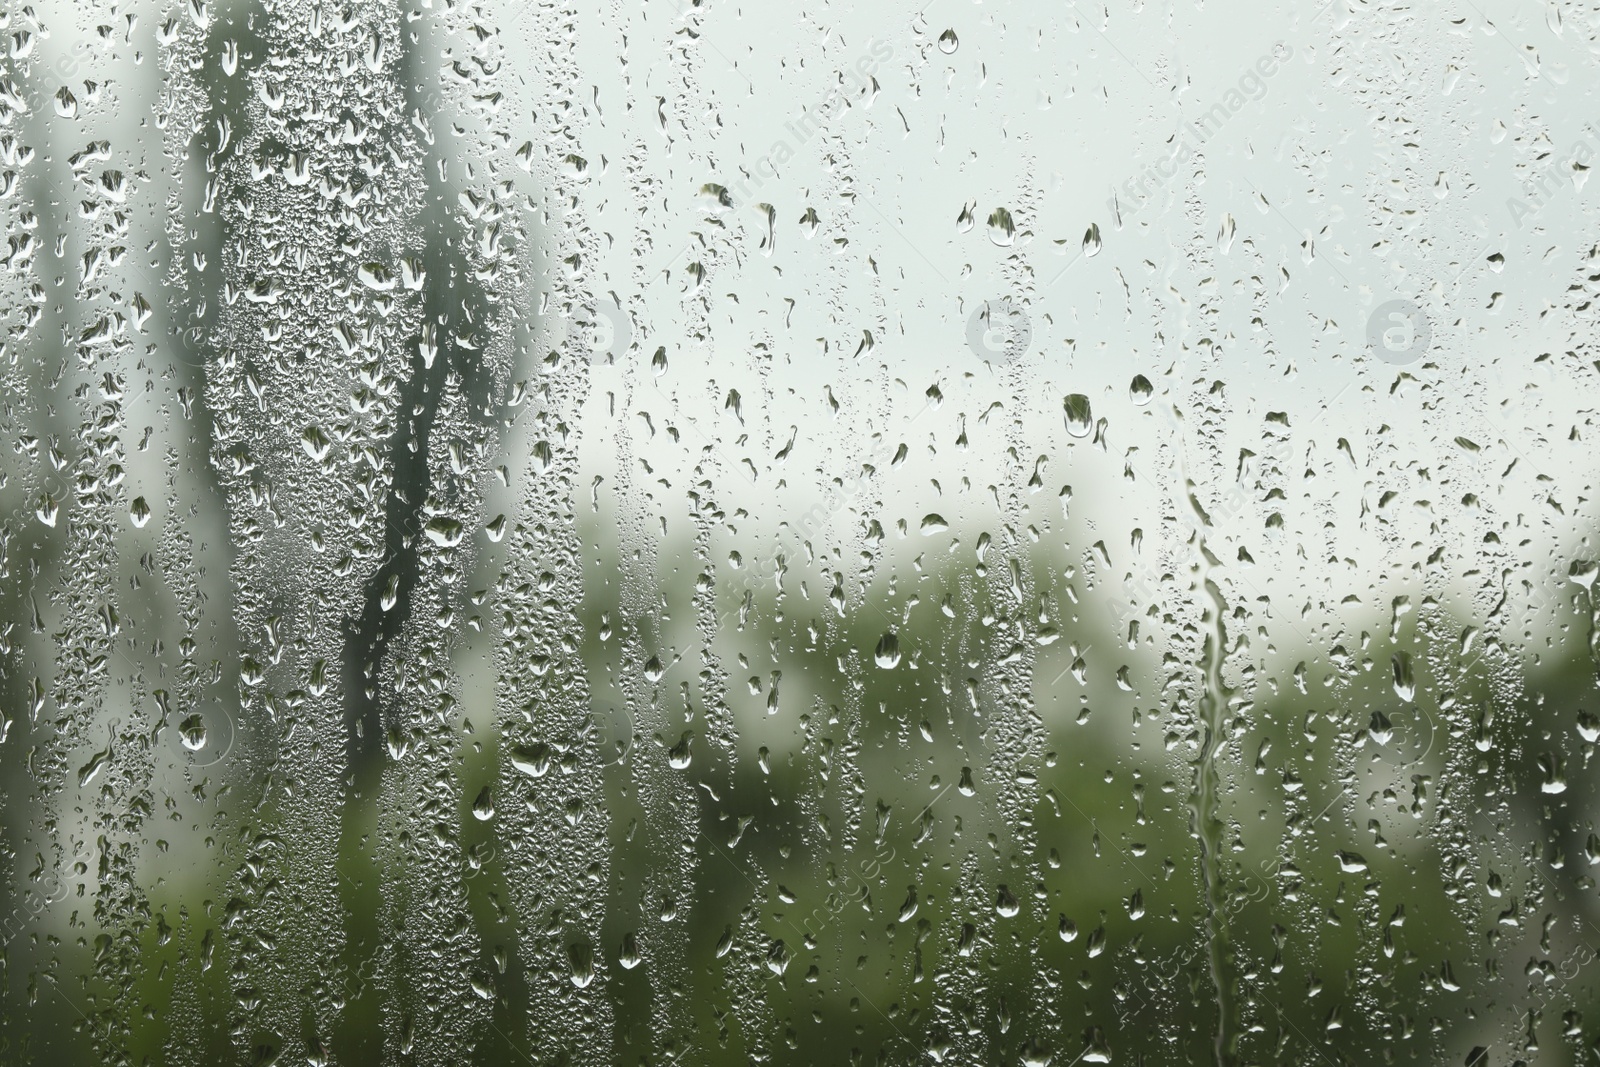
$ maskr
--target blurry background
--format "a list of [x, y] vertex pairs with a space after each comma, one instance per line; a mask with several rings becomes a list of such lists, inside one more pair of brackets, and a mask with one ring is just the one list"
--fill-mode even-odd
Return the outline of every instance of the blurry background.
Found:
[[1595, 745], [1594, 295], [1600, 280], [1588, 171], [1599, 151], [1600, 10], [1571, 3], [980, 5], [632, 3], [229, 4], [9, 5], [0, 91], [0, 214], [4, 215], [0, 518], [0, 1060], [18, 1063], [876, 1063], [1580, 1063], [1600, 1052]]

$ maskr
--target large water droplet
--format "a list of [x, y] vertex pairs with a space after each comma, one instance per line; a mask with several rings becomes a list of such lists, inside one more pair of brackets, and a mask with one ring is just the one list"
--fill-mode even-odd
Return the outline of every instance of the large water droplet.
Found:
[[179, 736], [184, 747], [190, 751], [199, 751], [205, 747], [207, 736], [204, 720], [201, 715], [195, 714], [185, 718], [179, 725]]
[[691, 746], [692, 732], [685, 730], [679, 743], [671, 748], [668, 753], [668, 762], [672, 768], [680, 770], [686, 769], [690, 766], [692, 758]]
[[886, 632], [880, 639], [875, 649], [874, 656], [875, 662], [880, 668], [891, 669], [899, 665], [901, 654], [897, 636], [892, 632]]
[[1064, 417], [1066, 429], [1070, 435], [1076, 438], [1088, 437], [1092, 429], [1092, 412], [1089, 398], [1083, 394], [1071, 394], [1064, 399]]
[[585, 988], [592, 982], [595, 973], [593, 951], [587, 943], [580, 942], [571, 944], [568, 951], [572, 984], [578, 988]]
[[1343, 873], [1364, 873], [1368, 868], [1367, 862], [1361, 854], [1342, 850], [1338, 850], [1336, 854], [1340, 868]]
[[990, 214], [987, 221], [990, 240], [996, 245], [1002, 247], [1008, 247], [1014, 242], [1015, 228], [1015, 223], [1008, 209], [999, 206]]
[[780, 939], [773, 942], [766, 956], [766, 966], [773, 974], [781, 976], [785, 971], [790, 961], [790, 955], [783, 941]]
[[1020, 904], [1016, 897], [1011, 893], [1007, 885], [1003, 884], [998, 887], [997, 899], [995, 907], [997, 912], [1000, 916], [1008, 918], [1016, 916], [1020, 910]]
[[477, 796], [472, 806], [473, 815], [480, 821], [487, 821], [493, 818], [495, 811], [492, 794], [490, 786], [485, 785]]
[[550, 762], [550, 751], [547, 745], [541, 742], [530, 745], [515, 746], [509, 754], [513, 767], [522, 773], [531, 777], [541, 777], [547, 772]]
[[1393, 654], [1392, 659], [1393, 683], [1395, 692], [1401, 699], [1409, 702], [1415, 698], [1416, 687], [1413, 670], [1412, 659], [1409, 653], [1401, 651]]

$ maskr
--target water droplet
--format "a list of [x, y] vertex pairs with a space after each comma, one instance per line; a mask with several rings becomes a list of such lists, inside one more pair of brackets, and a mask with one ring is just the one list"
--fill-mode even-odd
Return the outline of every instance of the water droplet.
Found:
[[953, 29], [947, 29], [938, 37], [938, 46], [941, 52], [948, 55], [956, 52], [959, 45], [958, 37]]
[[1549, 795], [1564, 793], [1568, 786], [1565, 773], [1565, 760], [1559, 753], [1544, 753], [1539, 758], [1539, 764], [1544, 776], [1540, 792]]
[[1395, 692], [1401, 699], [1409, 702], [1414, 700], [1416, 689], [1411, 655], [1406, 652], [1400, 651], [1394, 653], [1392, 657], [1393, 684]]
[[1387, 745], [1394, 735], [1391, 720], [1381, 711], [1375, 710], [1372, 714], [1369, 726], [1369, 733], [1376, 744]]
[[480, 821], [487, 821], [493, 818], [495, 811], [492, 794], [491, 787], [486, 784], [479, 793], [473, 803], [472, 808], [473, 815]]
[[918, 900], [915, 886], [911, 884], [908, 888], [908, 894], [899, 911], [897, 922], [906, 923], [915, 915], [918, 908]]
[[376, 291], [384, 292], [394, 289], [396, 284], [396, 279], [394, 275], [387, 267], [377, 263], [364, 263], [357, 269], [357, 279], [366, 287]]
[[1357, 853], [1338, 850], [1336, 854], [1340, 868], [1343, 873], [1361, 873], [1367, 870], [1368, 866], [1363, 856]]
[[585, 942], [575, 942], [569, 946], [568, 955], [571, 971], [570, 976], [572, 984], [578, 988], [585, 988], [591, 983], [595, 974], [593, 949]]
[[197, 752], [205, 747], [207, 735], [203, 717], [196, 713], [185, 718], [179, 725], [179, 733], [181, 742], [186, 749]]
[[1219, 228], [1217, 240], [1218, 249], [1221, 254], [1228, 254], [1236, 233], [1236, 222], [1231, 213], [1225, 213]]
[[431, 518], [424, 528], [424, 532], [428, 539], [437, 545], [444, 547], [453, 547], [459, 544], [464, 534], [464, 525], [451, 517], [441, 515]]
[[692, 731], [685, 731], [678, 744], [672, 747], [668, 753], [668, 763], [673, 769], [682, 770], [686, 769], [690, 766], [692, 758], [691, 747]]
[[783, 941], [780, 939], [773, 942], [768, 951], [765, 962], [768, 969], [775, 975], [782, 976], [790, 962], [790, 955]]
[[550, 763], [550, 748], [541, 742], [530, 745], [520, 745], [511, 749], [510, 756], [513, 767], [522, 773], [531, 777], [542, 777], [548, 770]]
[[1092, 412], [1089, 398], [1083, 394], [1071, 394], [1064, 399], [1064, 417], [1066, 429], [1070, 435], [1076, 438], [1086, 438], [1092, 430]]
[[618, 962], [625, 970], [630, 970], [638, 966], [641, 961], [641, 957], [635, 933], [630, 932], [624, 935]]
[[1005, 207], [998, 207], [990, 214], [987, 221], [990, 240], [995, 245], [1001, 247], [1008, 247], [1014, 242], [1015, 224], [1010, 212]]
[[889, 669], [895, 668], [901, 660], [901, 655], [898, 638], [893, 632], [886, 632], [880, 639], [875, 649], [874, 656], [875, 662], [880, 668]]
[[1024, 1067], [1050, 1067], [1055, 1055], [1035, 1038], [1030, 1040], [1021, 1053], [1021, 1060]]
[[1007, 885], [1001, 884], [998, 888], [995, 910], [1000, 916], [1008, 918], [1016, 916], [1020, 910], [1020, 904], [1016, 897], [1010, 892]]
[[1090, 1029], [1086, 1037], [1086, 1047], [1079, 1057], [1083, 1062], [1104, 1064], [1112, 1062], [1112, 1051], [1101, 1028], [1097, 1026]]

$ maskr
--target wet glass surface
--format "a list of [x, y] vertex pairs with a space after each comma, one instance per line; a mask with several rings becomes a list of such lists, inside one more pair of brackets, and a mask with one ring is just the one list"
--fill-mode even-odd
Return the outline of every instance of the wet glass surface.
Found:
[[0, 1062], [69, 1064], [1218, 1064], [1575, 1064], [1600, 1051], [1595, 532], [1597, 227], [1589, 171], [1600, 148], [1600, 8], [1572, 3], [843, 4], [698, 2], [133, 3], [4, 7], [0, 142]]

